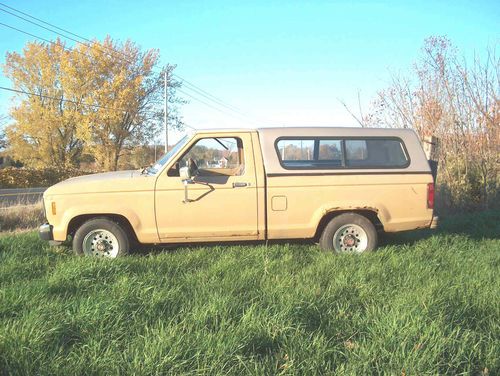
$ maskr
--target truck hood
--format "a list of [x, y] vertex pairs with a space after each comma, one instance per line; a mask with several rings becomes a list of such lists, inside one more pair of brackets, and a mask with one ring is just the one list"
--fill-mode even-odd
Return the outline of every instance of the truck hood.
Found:
[[44, 197], [53, 195], [83, 193], [108, 192], [115, 192], [132, 191], [144, 189], [144, 184], [136, 184], [140, 181], [143, 183], [145, 179], [153, 177], [141, 174], [139, 170], [128, 170], [126, 171], [121, 171], [101, 173], [81, 176], [68, 179], [58, 183], [48, 188], [44, 193]]

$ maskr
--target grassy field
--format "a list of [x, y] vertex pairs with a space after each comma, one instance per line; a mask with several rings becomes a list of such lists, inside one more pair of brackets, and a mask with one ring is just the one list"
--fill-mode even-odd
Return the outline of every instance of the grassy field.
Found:
[[243, 246], [184, 247], [171, 250], [148, 250], [125, 259], [105, 260], [77, 258], [66, 249], [49, 248], [32, 233], [0, 236], [0, 374], [61, 375], [88, 374], [232, 374], [236, 375], [309, 374], [405, 375], [450, 374], [492, 375], [500, 373], [500, 211], [448, 219], [437, 233], [424, 232], [391, 236], [376, 253], [359, 256], [336, 256], [321, 251], [314, 245], [286, 244]]

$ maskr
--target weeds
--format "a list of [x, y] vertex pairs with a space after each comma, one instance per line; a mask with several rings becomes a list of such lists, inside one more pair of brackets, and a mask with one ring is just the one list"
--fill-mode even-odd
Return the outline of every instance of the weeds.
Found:
[[45, 217], [43, 211], [43, 204], [40, 202], [35, 204], [29, 204], [17, 203], [16, 205], [8, 206], [0, 206], [0, 232], [11, 231], [15, 231], [33, 229], [45, 222]]

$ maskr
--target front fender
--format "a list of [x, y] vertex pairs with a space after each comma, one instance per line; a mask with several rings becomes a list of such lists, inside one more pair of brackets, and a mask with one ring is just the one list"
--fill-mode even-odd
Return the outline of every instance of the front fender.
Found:
[[52, 201], [56, 203], [56, 214], [47, 213], [47, 218], [53, 227], [53, 234], [54, 240], [61, 241], [66, 241], [68, 234], [68, 228], [70, 223], [74, 218], [85, 215], [86, 216], [117, 215], [125, 218], [130, 224], [139, 242], [144, 243], [155, 243], [159, 241], [154, 213], [154, 208], [153, 195], [131, 195], [129, 194], [129, 198], [122, 195], [107, 195], [104, 197], [94, 197], [82, 195], [70, 195], [50, 196], [46, 198], [46, 204], [48, 211], [51, 206]]

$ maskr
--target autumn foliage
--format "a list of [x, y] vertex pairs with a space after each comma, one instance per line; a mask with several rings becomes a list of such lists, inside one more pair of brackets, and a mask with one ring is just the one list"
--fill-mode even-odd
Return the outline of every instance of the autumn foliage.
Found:
[[[7, 127], [6, 134], [9, 145], [9, 154], [27, 166], [39, 168], [46, 167], [71, 168], [78, 167], [84, 155], [91, 155], [100, 170], [116, 170], [125, 149], [130, 146], [142, 144], [151, 139], [159, 130], [163, 115], [160, 104], [163, 99], [163, 72], [154, 70], [159, 62], [158, 50], [150, 50], [143, 52], [133, 42], [118, 43], [108, 37], [102, 42], [97, 41], [68, 48], [60, 39], [51, 44], [28, 43], [21, 53], [7, 53], [4, 73], [12, 82], [12, 88], [35, 95], [18, 94], [16, 104], [10, 112], [14, 122]], [[170, 81], [169, 85], [173, 99], [178, 82]], [[167, 65], [166, 69], [170, 74], [175, 67]]]

